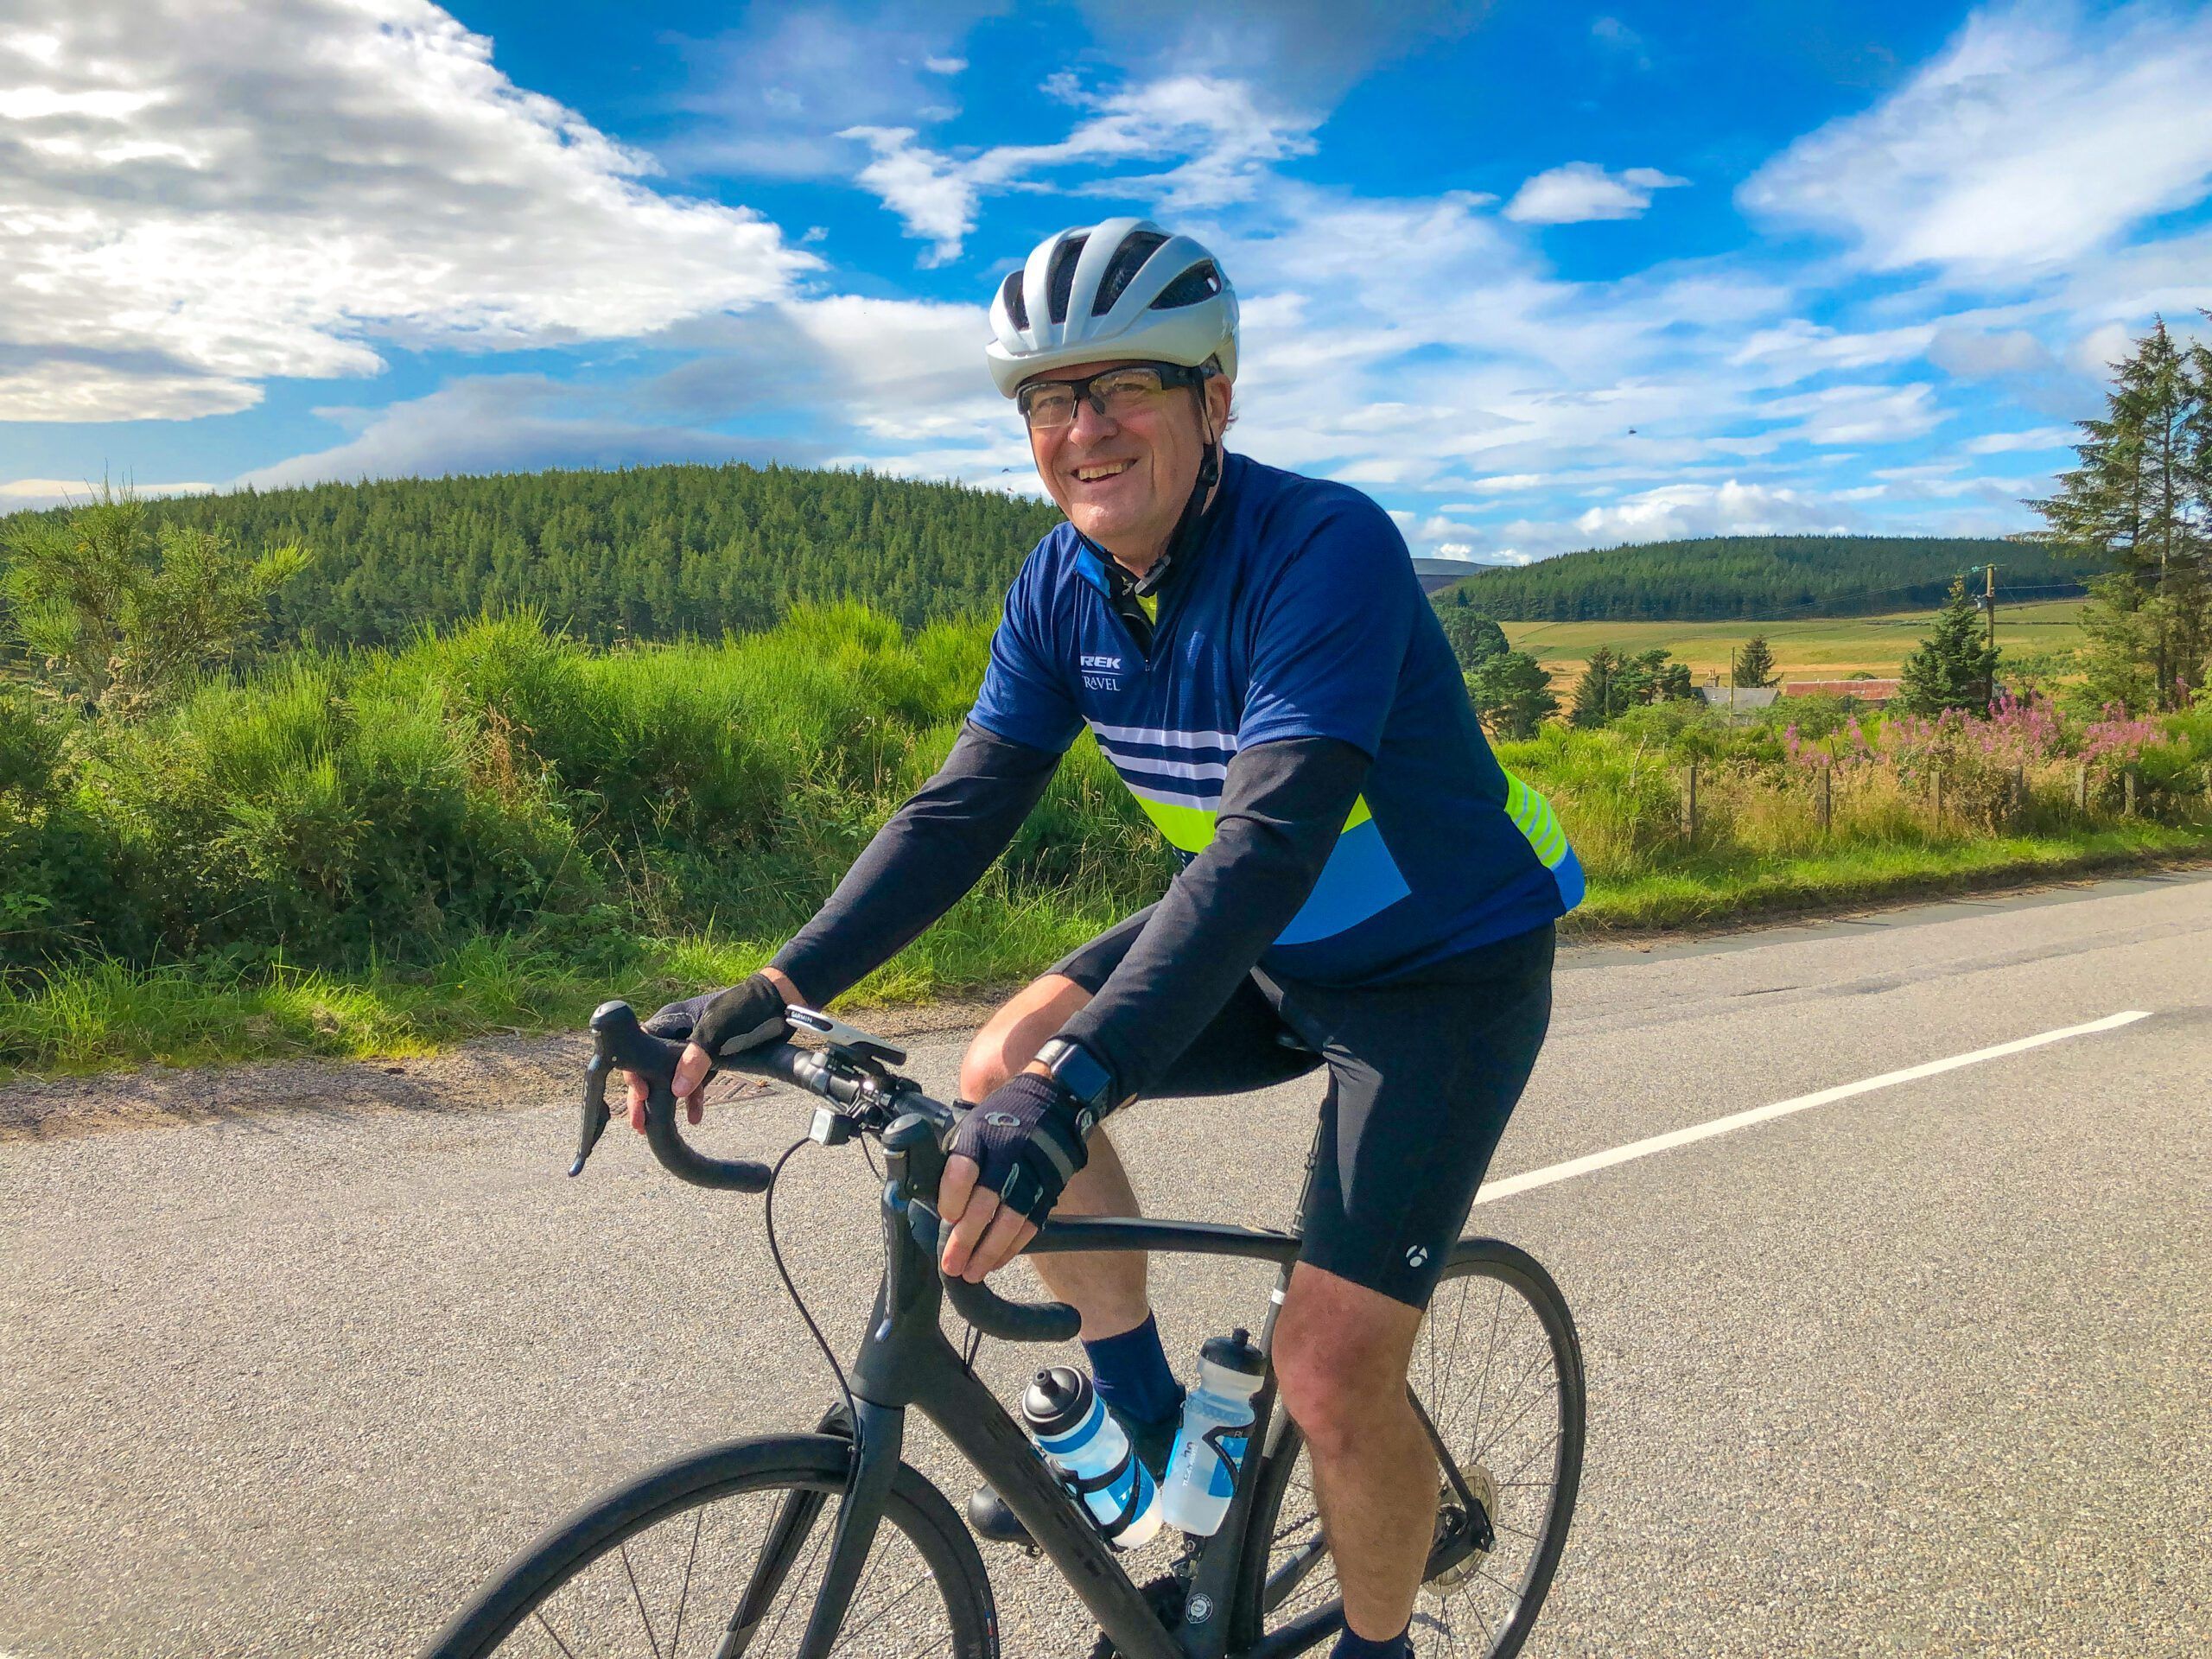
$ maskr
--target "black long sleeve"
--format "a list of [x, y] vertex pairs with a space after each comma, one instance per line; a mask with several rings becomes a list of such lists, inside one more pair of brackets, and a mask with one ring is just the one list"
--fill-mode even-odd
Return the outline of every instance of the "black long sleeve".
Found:
[[963, 728], [943, 767], [881, 827], [816, 916], [777, 955], [772, 961], [817, 1006], [825, 1004], [899, 952], [967, 893], [1005, 848], [1044, 794], [1060, 756], [1007, 740], [969, 721]]
[[1301, 738], [1266, 742], [1236, 753], [1227, 768], [1213, 840], [1178, 875], [1128, 950], [1093, 999], [1063, 1027], [1061, 1036], [1081, 1042], [1114, 1072], [1116, 1101], [1143, 1092], [1189, 1046], [1295, 915], [1313, 890], [1357, 798], [1371, 759], [1353, 745], [1332, 739]]

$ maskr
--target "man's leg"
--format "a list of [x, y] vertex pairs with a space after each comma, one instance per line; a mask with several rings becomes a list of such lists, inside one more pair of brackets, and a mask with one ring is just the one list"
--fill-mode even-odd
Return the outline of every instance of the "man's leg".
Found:
[[1408, 1399], [1407, 1369], [1422, 1314], [1411, 1306], [1301, 1261], [1295, 1267], [1274, 1336], [1273, 1357], [1282, 1404], [1305, 1436], [1313, 1461], [1318, 1499], [1351, 1630], [1369, 1642], [1385, 1642], [1408, 1629], [1433, 1535], [1440, 1472], [1427, 1439]]
[[[1010, 999], [974, 1037], [963, 1058], [959, 1084], [963, 1099], [978, 1102], [1033, 1059], [1038, 1050], [1090, 1000], [1092, 993], [1065, 975], [1047, 974]], [[1097, 1342], [1135, 1329], [1151, 1316], [1147, 1291], [1147, 1256], [1139, 1252], [1100, 1252], [1030, 1257], [1050, 1294], [1082, 1313], [1082, 1339]], [[1070, 1181], [1053, 1213], [1062, 1216], [1135, 1216], [1141, 1212], [1123, 1166], [1103, 1126], [1089, 1138], [1089, 1161]]]

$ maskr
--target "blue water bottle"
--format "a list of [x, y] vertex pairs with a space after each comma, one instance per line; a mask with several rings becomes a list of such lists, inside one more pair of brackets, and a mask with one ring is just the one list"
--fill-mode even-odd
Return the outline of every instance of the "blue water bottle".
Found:
[[1109, 1543], [1117, 1549], [1137, 1548], [1153, 1538], [1160, 1525], [1160, 1497], [1155, 1482], [1137, 1457], [1125, 1433], [1098, 1399], [1089, 1376], [1071, 1367], [1055, 1367], [1039, 1372], [1020, 1401], [1020, 1415], [1032, 1438], [1087, 1507]]

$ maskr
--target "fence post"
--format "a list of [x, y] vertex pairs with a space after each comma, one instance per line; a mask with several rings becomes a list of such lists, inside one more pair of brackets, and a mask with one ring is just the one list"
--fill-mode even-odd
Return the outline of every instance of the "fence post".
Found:
[[1818, 808], [1818, 818], [1820, 830], [1824, 836], [1831, 832], [1833, 812], [1832, 786], [1834, 768], [1832, 763], [1822, 767], [1820, 775], [1820, 789]]
[[1936, 826], [1940, 829], [1943, 821], [1943, 772], [1939, 763], [1932, 772], [1932, 783], [1934, 817]]
[[1699, 765], [1694, 756], [1690, 761], [1687, 771], [1685, 800], [1684, 830], [1687, 837], [1694, 842], [1697, 835], [1699, 825], [1699, 804], [1698, 796]]
[[2125, 769], [2123, 779], [2124, 801], [2124, 815], [2130, 817], [2136, 816], [2138, 802], [2138, 772], [2134, 766], [2131, 766]]

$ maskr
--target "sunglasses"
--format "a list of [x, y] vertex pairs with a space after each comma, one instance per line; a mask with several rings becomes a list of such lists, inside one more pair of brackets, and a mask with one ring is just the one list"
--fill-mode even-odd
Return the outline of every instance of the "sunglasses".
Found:
[[1168, 364], [1141, 364], [1109, 369], [1078, 380], [1044, 380], [1027, 383], [1016, 392], [1016, 403], [1030, 431], [1046, 430], [1069, 425], [1076, 419], [1078, 400], [1088, 400], [1096, 414], [1116, 421], [1138, 412], [1153, 398], [1166, 390], [1201, 385], [1208, 376], [1204, 369]]

